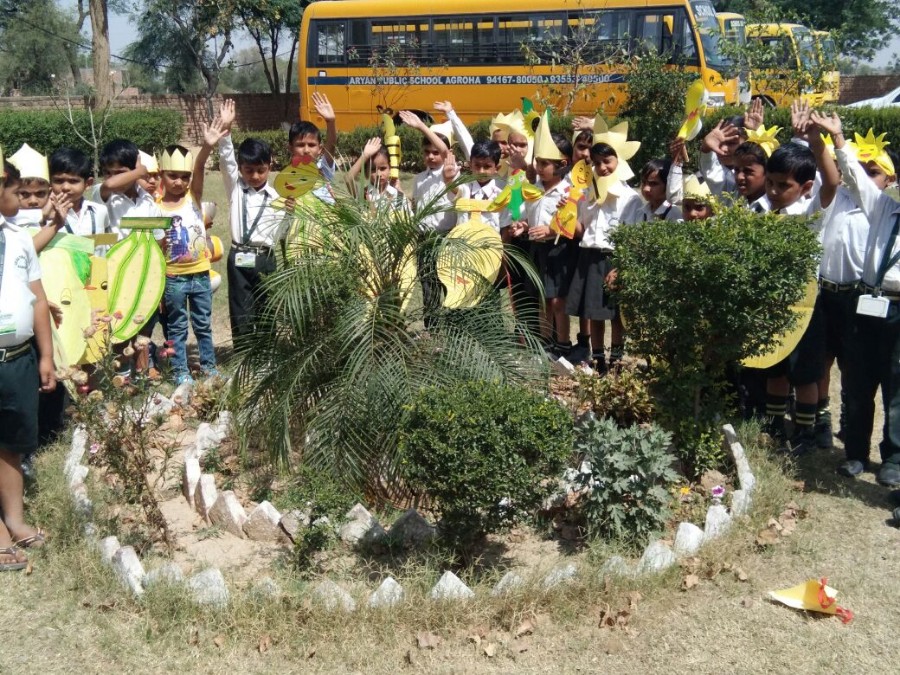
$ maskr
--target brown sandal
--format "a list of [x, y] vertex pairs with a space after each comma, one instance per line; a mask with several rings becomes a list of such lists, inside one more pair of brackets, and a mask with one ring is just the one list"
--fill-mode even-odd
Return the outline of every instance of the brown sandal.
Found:
[[41, 529], [38, 530], [35, 534], [15, 542], [14, 546], [20, 548], [42, 548], [47, 542], [47, 538], [45, 532]]
[[4, 562], [0, 561], [0, 572], [13, 571], [19, 571], [25, 569], [28, 564], [27, 557], [25, 560], [21, 560], [19, 555], [21, 552], [15, 545], [6, 548], [0, 549], [0, 557], [5, 556], [12, 557], [13, 562]]

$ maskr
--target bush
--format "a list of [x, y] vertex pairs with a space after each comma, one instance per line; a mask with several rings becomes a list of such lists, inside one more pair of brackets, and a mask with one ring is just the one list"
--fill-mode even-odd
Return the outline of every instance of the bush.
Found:
[[576, 371], [577, 392], [580, 404], [588, 403], [596, 416], [601, 419], [608, 418], [614, 420], [621, 428], [651, 421], [653, 413], [653, 404], [648, 384], [648, 377], [631, 362], [624, 362], [619, 366], [614, 368], [602, 378]]
[[[27, 143], [47, 156], [60, 147], [66, 146], [80, 149], [94, 157], [94, 148], [79, 137], [62, 111], [38, 111], [0, 110], [0, 144], [9, 156], [23, 143]], [[166, 109], [113, 110], [107, 118], [100, 144], [119, 138], [131, 140], [142, 150], [151, 153], [160, 151], [166, 146], [177, 142], [181, 138], [183, 118], [180, 112]], [[73, 110], [73, 117], [77, 131], [86, 138], [92, 139], [90, 116], [86, 110]], [[98, 113], [95, 117], [95, 124], [99, 126], [102, 116]]]
[[[290, 162], [290, 154], [288, 146], [288, 133], [282, 129], [251, 131], [235, 128], [232, 132], [232, 138], [235, 149], [246, 139], [251, 137], [265, 142], [269, 145], [272, 154], [274, 170], [279, 170]], [[214, 151], [212, 159], [216, 167], [219, 162], [218, 153]]]
[[587, 495], [579, 504], [590, 535], [616, 539], [635, 547], [644, 545], [653, 533], [661, 529], [669, 516], [670, 489], [680, 478], [672, 468], [674, 457], [669, 450], [671, 439], [670, 434], [653, 425], [632, 426], [624, 429], [617, 427], [613, 420], [588, 419], [577, 430], [576, 450], [582, 454], [590, 467], [589, 472], [579, 474], [577, 480]]
[[740, 206], [719, 206], [716, 218], [701, 223], [653, 221], [635, 227], [619, 228], [614, 234], [620, 288], [619, 295], [627, 325], [630, 352], [648, 359], [654, 379], [659, 423], [675, 435], [675, 442], [688, 470], [700, 473], [721, 459], [720, 445], [709, 442], [717, 421], [727, 410], [723, 387], [727, 365], [766, 351], [775, 335], [786, 331], [796, 320], [790, 305], [799, 301], [817, 266], [818, 241], [804, 219], [767, 214], [761, 217]]
[[544, 492], [542, 484], [546, 478], [558, 475], [572, 451], [573, 435], [570, 415], [558, 403], [518, 387], [477, 381], [471, 381], [451, 387], [424, 389], [406, 413], [400, 434], [401, 465], [409, 488], [433, 499], [441, 515], [439, 531], [442, 540], [459, 553], [466, 555], [466, 548], [483, 536], [509, 525], [539, 504]]

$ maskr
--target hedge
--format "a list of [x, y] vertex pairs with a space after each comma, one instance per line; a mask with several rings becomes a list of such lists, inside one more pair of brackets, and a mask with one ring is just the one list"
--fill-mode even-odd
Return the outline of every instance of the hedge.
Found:
[[[13, 153], [25, 142], [47, 156], [62, 146], [78, 148], [93, 156], [94, 149], [78, 136], [63, 111], [29, 111], [0, 109], [0, 145], [8, 156]], [[134, 109], [112, 111], [106, 121], [101, 142], [121, 138], [133, 141], [145, 152], [157, 153], [166, 146], [178, 142], [182, 134], [183, 117], [180, 112], [167, 109]], [[91, 138], [91, 125], [88, 111], [77, 110], [72, 112], [76, 129], [86, 138]]]

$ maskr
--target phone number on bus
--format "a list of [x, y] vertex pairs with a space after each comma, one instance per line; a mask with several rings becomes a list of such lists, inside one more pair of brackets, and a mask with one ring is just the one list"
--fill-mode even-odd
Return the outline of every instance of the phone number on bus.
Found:
[[[396, 76], [384, 77], [364, 76], [344, 78], [327, 77], [329, 84], [339, 84], [338, 80], [346, 80], [347, 85], [356, 86], [396, 85], [400, 86], [431, 85], [506, 85], [524, 84], [541, 85], [583, 83], [591, 84], [620, 83], [626, 81], [623, 74], [587, 74], [578, 76], [560, 74], [558, 75], [496, 75], [422, 76]], [[324, 77], [309, 77], [309, 84], [320, 84]]]

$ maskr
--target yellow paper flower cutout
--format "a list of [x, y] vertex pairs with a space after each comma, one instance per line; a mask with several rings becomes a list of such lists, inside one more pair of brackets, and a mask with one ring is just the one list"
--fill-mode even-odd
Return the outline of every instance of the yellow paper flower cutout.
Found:
[[747, 140], [760, 146], [768, 158], [780, 145], [777, 135], [783, 128], [775, 126], [767, 128], [762, 124], [758, 128], [753, 130], [747, 129]]
[[618, 180], [626, 181], [635, 176], [628, 162], [639, 150], [641, 143], [637, 141], [628, 141], [628, 122], [622, 122], [610, 128], [602, 117], [596, 116], [594, 125], [593, 143], [606, 143], [615, 150], [618, 160], [618, 167], [613, 175]]

